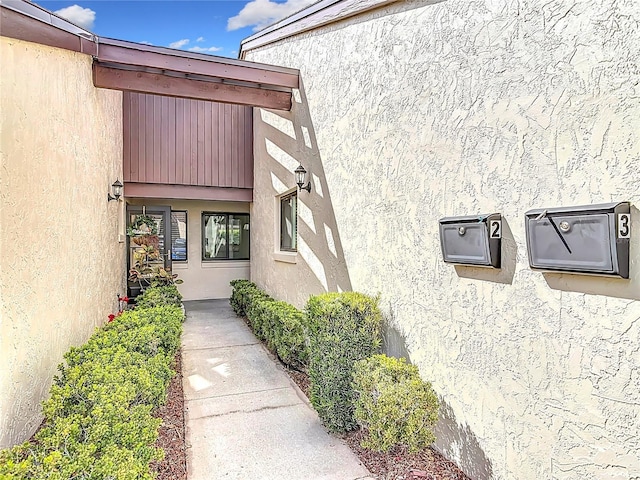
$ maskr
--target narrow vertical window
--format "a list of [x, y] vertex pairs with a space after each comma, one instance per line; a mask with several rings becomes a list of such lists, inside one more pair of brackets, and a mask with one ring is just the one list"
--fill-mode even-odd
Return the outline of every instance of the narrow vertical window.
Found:
[[249, 221], [249, 214], [229, 214], [229, 243], [230, 247], [229, 254], [229, 259], [249, 259], [250, 238]]
[[171, 257], [172, 261], [185, 261], [188, 259], [187, 254], [187, 211], [171, 211]]
[[285, 251], [297, 251], [297, 191], [283, 196], [280, 200], [280, 250]]

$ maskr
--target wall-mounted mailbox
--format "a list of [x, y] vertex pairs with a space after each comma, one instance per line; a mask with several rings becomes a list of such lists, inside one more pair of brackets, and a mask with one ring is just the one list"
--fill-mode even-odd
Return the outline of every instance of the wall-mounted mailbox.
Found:
[[631, 221], [630, 206], [628, 202], [571, 207], [562, 207], [530, 210], [525, 214], [527, 247], [530, 266], [537, 269], [591, 274], [612, 275], [629, 279], [629, 249]]
[[440, 238], [444, 261], [449, 263], [500, 268], [501, 262], [501, 249], [502, 227], [501, 213], [493, 214], [442, 218], [439, 222]]

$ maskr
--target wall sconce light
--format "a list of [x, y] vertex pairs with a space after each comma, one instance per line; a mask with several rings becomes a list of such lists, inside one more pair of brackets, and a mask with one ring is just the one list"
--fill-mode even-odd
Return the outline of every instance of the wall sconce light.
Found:
[[310, 179], [306, 186], [303, 186], [305, 181], [306, 171], [302, 165], [300, 164], [294, 171], [296, 179], [296, 182], [298, 186], [300, 191], [305, 190], [310, 193], [311, 189], [311, 183]]
[[111, 186], [111, 190], [113, 194], [109, 193], [108, 194], [108, 201], [116, 200], [116, 202], [120, 198], [122, 194], [123, 184], [118, 180], [116, 180]]

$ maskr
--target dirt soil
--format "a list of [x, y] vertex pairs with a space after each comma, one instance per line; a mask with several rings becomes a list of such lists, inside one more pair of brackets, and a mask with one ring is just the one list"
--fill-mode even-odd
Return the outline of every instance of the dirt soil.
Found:
[[151, 470], [156, 473], [157, 480], [187, 480], [186, 465], [185, 422], [184, 415], [184, 399], [182, 383], [182, 362], [181, 351], [177, 352], [172, 368], [177, 372], [169, 384], [166, 404], [158, 409], [153, 415], [164, 420], [159, 430], [158, 439], [155, 445], [162, 448], [165, 453], [163, 461], [151, 463]]

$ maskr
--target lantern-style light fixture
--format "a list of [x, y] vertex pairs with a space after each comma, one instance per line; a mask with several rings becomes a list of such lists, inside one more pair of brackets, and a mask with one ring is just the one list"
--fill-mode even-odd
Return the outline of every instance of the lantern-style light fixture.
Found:
[[122, 194], [123, 184], [117, 179], [111, 186], [111, 193], [108, 193], [108, 201], [116, 200], [116, 202], [120, 198]]
[[306, 174], [307, 172], [301, 164], [294, 170], [297, 185], [298, 185], [300, 191], [305, 190], [310, 193], [311, 189], [311, 181], [309, 180], [306, 186], [304, 186]]

